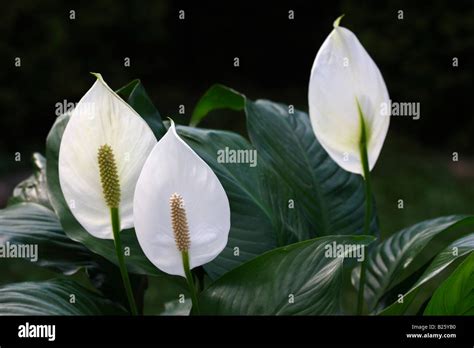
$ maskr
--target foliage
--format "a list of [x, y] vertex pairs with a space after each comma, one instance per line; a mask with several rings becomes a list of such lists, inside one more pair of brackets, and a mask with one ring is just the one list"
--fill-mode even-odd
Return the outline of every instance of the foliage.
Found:
[[[361, 235], [364, 218], [364, 190], [361, 176], [343, 171], [325, 152], [313, 134], [307, 114], [289, 106], [265, 100], [252, 101], [240, 93], [220, 85], [211, 88], [198, 103], [193, 121], [194, 126], [211, 111], [226, 108], [243, 111], [246, 116], [249, 140], [233, 132], [178, 126], [178, 133], [215, 172], [227, 193], [231, 209], [231, 230], [227, 246], [217, 258], [198, 271], [201, 304], [203, 314], [287, 314], [304, 315], [354, 313], [356, 308], [347, 308], [343, 303], [355, 303], [354, 289], [358, 286], [359, 266], [348, 254], [327, 256], [327, 245], [355, 246], [368, 245], [367, 285], [365, 289], [366, 311], [372, 314], [413, 314], [421, 312], [416, 298], [431, 299], [425, 314], [468, 313], [472, 308], [462, 307], [458, 302], [470, 294], [469, 281], [472, 277], [473, 234], [465, 227], [474, 224], [473, 216], [456, 215], [431, 219], [401, 230], [385, 241]], [[71, 279], [11, 284], [0, 287], [0, 303], [7, 304], [2, 314], [124, 314], [124, 297], [114, 285], [118, 278], [113, 241], [99, 240], [86, 233], [70, 212], [59, 186], [57, 165], [60, 139], [70, 116], [66, 114], [57, 119], [48, 136], [46, 152], [46, 166], [40, 156], [36, 155], [36, 171], [26, 185], [20, 185], [6, 209], [0, 211], [0, 239], [13, 244], [38, 244], [40, 251], [38, 264], [56, 271], [62, 277], [86, 268], [92, 290], [82, 288]], [[143, 299], [147, 278], [159, 280], [163, 290], [169, 292], [163, 299], [162, 314], [189, 314], [189, 301], [181, 301], [182, 278], [165, 275], [152, 266], [138, 245], [134, 230], [122, 231], [124, 246], [131, 248], [126, 260], [129, 272], [133, 273], [132, 281], [136, 299]], [[117, 92], [146, 120], [159, 140], [167, 128], [139, 80], [135, 80]], [[257, 151], [257, 165], [218, 160], [219, 152], [228, 150]], [[451, 265], [467, 257], [466, 261], [442, 285], [434, 294], [426, 285], [442, 274], [446, 277]], [[379, 236], [376, 209], [371, 217], [371, 234]], [[72, 291], [78, 304], [88, 303], [87, 307], [64, 302]], [[448, 296], [453, 300], [449, 307], [441, 307], [439, 303]], [[404, 294], [404, 301], [399, 305], [397, 294]], [[457, 291], [457, 297], [449, 295]]]

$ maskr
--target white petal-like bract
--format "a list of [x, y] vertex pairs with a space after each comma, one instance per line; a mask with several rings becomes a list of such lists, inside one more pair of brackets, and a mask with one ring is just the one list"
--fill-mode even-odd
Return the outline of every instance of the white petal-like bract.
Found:
[[312, 68], [308, 92], [309, 104], [309, 110], [312, 126], [318, 140], [334, 161], [344, 169], [354, 173], [363, 174], [359, 145], [361, 134], [361, 122], [358, 109], [359, 104], [365, 125], [367, 138], [367, 150], [370, 170], [374, 167], [380, 152], [388, 130], [390, 118], [389, 106], [390, 104], [388, 92], [382, 76], [378, 68], [354, 34], [346, 28], [336, 26], [324, 42], [317, 54]]
[[179, 136], [172, 121], [168, 131], [155, 146], [145, 164], [139, 178], [136, 188], [134, 200], [134, 212], [135, 228], [138, 240], [145, 254], [152, 263], [161, 270], [170, 274], [184, 276], [182, 256], [176, 244], [171, 218], [170, 197], [176, 193], [182, 197], [186, 214], [189, 231], [189, 260], [191, 269], [209, 262], [215, 258], [224, 248], [227, 243], [230, 226], [230, 210], [228, 198], [219, 180], [212, 170]]
[[105, 201], [99, 173], [98, 151], [101, 146], [108, 145], [112, 148], [116, 163], [120, 186], [120, 204], [119, 209], [122, 229], [133, 227], [133, 197], [135, 186], [144, 163], [157, 141], [152, 131], [144, 120], [104, 82], [99, 74], [97, 80], [87, 93], [81, 99], [73, 111], [62, 137], [59, 154], [59, 176], [61, 188], [66, 201], [72, 213], [79, 223], [93, 236], [103, 239], [113, 239], [111, 223], [110, 210]]

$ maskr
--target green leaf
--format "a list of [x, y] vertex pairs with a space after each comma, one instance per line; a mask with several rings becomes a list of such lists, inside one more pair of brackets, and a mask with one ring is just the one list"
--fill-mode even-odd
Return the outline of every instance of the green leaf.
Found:
[[403, 295], [403, 302], [396, 301], [381, 312], [380, 315], [391, 315], [416, 314], [419, 309], [426, 299], [431, 296], [433, 292], [441, 280], [447, 277], [447, 272], [456, 261], [463, 258], [474, 250], [474, 233], [457, 240], [438, 254], [412, 288], [408, 292]]
[[32, 157], [34, 168], [34, 173], [28, 178], [17, 185], [14, 190], [12, 196], [9, 200], [8, 205], [10, 205], [22, 202], [32, 202], [40, 204], [51, 209], [52, 209], [49, 198], [46, 180], [46, 159], [39, 153], [34, 153]]
[[[166, 275], [159, 277], [148, 277], [149, 281], [149, 291], [146, 292], [145, 301], [144, 315], [161, 315], [168, 310], [175, 309], [179, 311], [188, 308], [187, 300], [191, 301], [189, 288], [185, 278], [180, 276], [174, 276], [166, 274]], [[194, 270], [195, 276], [199, 269]], [[157, 291], [150, 291], [153, 289], [157, 289]], [[184, 300], [187, 303], [180, 303]]]
[[328, 236], [301, 242], [270, 251], [244, 264], [221, 277], [207, 288], [200, 296], [200, 306], [202, 314], [249, 315], [323, 315], [340, 313], [340, 294], [342, 286], [343, 258], [337, 257], [330, 257], [327, 253], [332, 243], [339, 245], [358, 245], [367, 244], [375, 239], [370, 236]]
[[[346, 172], [333, 162], [317, 141], [313, 133], [308, 115], [299, 111], [290, 114], [288, 107], [267, 101], [253, 102], [226, 87], [220, 86], [211, 88], [202, 99], [204, 107], [198, 104], [199, 115], [203, 115], [213, 110], [227, 107], [240, 110], [244, 101], [250, 138], [258, 153], [257, 168], [247, 168], [247, 172], [253, 171], [258, 173], [259, 180], [254, 195], [266, 214], [273, 229], [270, 241], [280, 246], [324, 235], [343, 234], [351, 235], [361, 233], [363, 229], [364, 213], [364, 191], [363, 180], [360, 176]], [[252, 241], [245, 236], [240, 237], [240, 230], [230, 234], [241, 243]], [[229, 102], [230, 98], [211, 98], [221, 93], [235, 96], [236, 103]], [[375, 210], [374, 210], [371, 227], [373, 232], [378, 233]], [[237, 261], [227, 248], [228, 259]], [[220, 145], [220, 151], [226, 147], [232, 150], [232, 146], [224, 144]], [[220, 265], [223, 259], [217, 259], [216, 263]], [[239, 165], [226, 163], [226, 167]], [[216, 148], [211, 155], [216, 157]], [[249, 144], [248, 149], [253, 149]]]
[[54, 212], [41, 205], [34, 203], [20, 203], [8, 207], [0, 211], [0, 239], [1, 243], [4, 248], [8, 246], [14, 248], [19, 246], [30, 245], [37, 247], [38, 259], [34, 262], [42, 266], [67, 274], [72, 274], [82, 267], [87, 267], [96, 265], [89, 251], [80, 244], [73, 241], [65, 235]]
[[454, 272], [451, 276], [446, 279], [436, 291], [425, 309], [424, 315], [474, 315], [474, 254], [471, 254]]
[[[99, 239], [94, 237], [85, 230], [73, 216], [67, 204], [60, 188], [58, 168], [58, 161], [59, 151], [62, 135], [69, 119], [69, 114], [59, 116], [48, 135], [46, 145], [47, 167], [47, 179], [49, 192], [51, 203], [55, 211], [66, 234], [72, 239], [84, 245], [90, 250], [104, 257], [113, 263], [118, 264], [114, 244], [112, 240]], [[125, 258], [129, 271], [133, 273], [150, 274], [160, 274], [156, 267], [152, 265], [143, 253], [138, 243], [135, 233], [133, 229], [121, 231], [122, 243], [124, 247], [130, 248], [130, 255]]]
[[[0, 315], [78, 315], [126, 315], [127, 313], [123, 307], [89, 290], [70, 280], [62, 279], [55, 279], [42, 282], [27, 282], [10, 284], [0, 288]], [[70, 296], [75, 295], [75, 303], [70, 303]]]
[[[119, 303], [126, 308], [130, 308], [127, 296], [124, 287], [121, 285], [123, 281], [119, 268], [115, 265], [105, 259], [101, 258], [94, 267], [87, 267], [87, 274], [93, 286], [98, 290], [107, 298], [115, 302]], [[136, 274], [129, 274], [129, 278], [137, 308], [139, 313], [143, 315], [145, 292], [148, 286], [148, 278], [146, 275]]]
[[[252, 146], [241, 136], [231, 132], [212, 130], [207, 130], [180, 126], [176, 129], [180, 135], [214, 171], [224, 188], [229, 199], [231, 211], [231, 227], [227, 246], [217, 258], [204, 266], [211, 278], [215, 279], [244, 262], [276, 246], [276, 239], [271, 222], [271, 212], [263, 199], [263, 194], [261, 184], [261, 175], [259, 167], [251, 167], [247, 164], [229, 163], [219, 163], [219, 151], [223, 151], [226, 147], [236, 150], [253, 150]], [[238, 255], [233, 249], [238, 247]]]
[[211, 111], [218, 108], [226, 108], [238, 111], [243, 109], [245, 105], [245, 96], [230, 88], [220, 84], [215, 84], [201, 97], [194, 109], [189, 126], [195, 126]]
[[[373, 248], [367, 261], [367, 271], [365, 290], [364, 295], [370, 311], [376, 309], [382, 297], [385, 293], [404, 280], [410, 275], [422, 266], [437, 253], [444, 248], [458, 236], [450, 232], [453, 228], [474, 223], [474, 217], [462, 215], [453, 215], [424, 221], [402, 230], [394, 234], [389, 238], [384, 241]], [[359, 281], [360, 266], [352, 272], [352, 282], [355, 287]]]
[[[365, 198], [363, 177], [345, 171], [336, 164], [317, 141], [307, 114], [297, 110], [290, 113], [288, 106], [264, 100], [254, 102], [246, 100], [247, 126], [250, 138], [258, 153], [259, 166], [263, 166], [266, 173], [271, 173], [272, 177], [266, 180], [268, 187], [267, 192], [284, 192], [272, 204], [272, 211], [279, 212], [280, 245], [326, 235], [348, 235], [359, 234], [363, 232]], [[373, 211], [371, 229], [373, 234], [378, 234], [375, 210]], [[291, 219], [293, 225], [301, 226], [298, 228], [288, 228], [287, 219]], [[288, 203], [290, 199], [294, 202], [294, 209], [288, 209]]]
[[[37, 249], [37, 261], [31, 260], [35, 264], [60, 272], [67, 275], [75, 273], [81, 268], [85, 268], [93, 284], [101, 293], [117, 302], [123, 303], [125, 307], [129, 306], [122, 286], [116, 287], [122, 282], [119, 270], [116, 266], [99, 256], [91, 252], [81, 244], [73, 241], [63, 231], [57, 217], [53, 211], [35, 203], [18, 203], [0, 211], [0, 241], [3, 248], [7, 247], [11, 250], [20, 246], [30, 245]], [[131, 283], [134, 290], [138, 306], [143, 305], [143, 298], [146, 287], [146, 278], [140, 275], [130, 274]]]
[[117, 94], [123, 98], [147, 123], [155, 135], [158, 140], [166, 133], [166, 129], [163, 124], [160, 114], [153, 104], [140, 81], [137, 78], [125, 86], [117, 90]]

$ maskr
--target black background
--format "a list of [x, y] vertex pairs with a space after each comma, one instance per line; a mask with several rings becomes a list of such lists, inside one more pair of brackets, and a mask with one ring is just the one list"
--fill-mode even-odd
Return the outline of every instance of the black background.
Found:
[[[364, 344], [416, 346], [452, 346], [472, 347], [472, 333], [470, 329], [474, 321], [474, 317], [439, 316], [435, 317], [382, 317], [368, 316], [356, 317], [352, 316], [284, 317], [249, 316], [241, 317], [230, 316], [222, 317], [154, 317], [8, 317], [0, 318], [2, 333], [0, 343], [7, 348], [12, 344], [31, 345], [78, 344], [90, 346], [94, 344], [109, 345], [126, 344], [136, 346], [143, 344], [152, 344], [156, 347], [165, 344], [218, 344], [222, 346], [234, 343], [245, 344], [287, 344], [291, 346], [304, 343], [316, 347], [322, 344], [343, 344], [351, 347], [358, 344]], [[56, 340], [51, 343], [45, 338], [18, 338], [18, 327], [26, 323], [40, 325], [55, 324]], [[417, 339], [407, 338], [406, 333], [456, 334], [456, 338], [423, 338]], [[414, 330], [411, 325], [447, 325], [456, 325], [456, 330]]]
[[[472, 106], [472, 55], [474, 51], [474, 1], [187, 1], [105, 1], [11, 1], [2, 5], [0, 20], [2, 39], [0, 43], [1, 72], [0, 101], [1, 108], [0, 125], [0, 171], [8, 170], [12, 152], [43, 151], [45, 137], [55, 118], [55, 104], [62, 101], [77, 102], [94, 81], [89, 71], [101, 72], [111, 87], [117, 89], [136, 77], [141, 79], [162, 115], [177, 117], [180, 103], [186, 106], [186, 115], [177, 121], [187, 122], [196, 101], [213, 83], [221, 82], [253, 98], [268, 98], [307, 109], [307, 87], [310, 69], [317, 51], [332, 28], [332, 21], [345, 12], [342, 24], [354, 32], [379, 66], [385, 78], [392, 101], [421, 102], [421, 120], [397, 119], [391, 125], [391, 132], [403, 132], [434, 148], [453, 146], [459, 151], [474, 153], [471, 138], [474, 128]], [[244, 118], [233, 115], [226, 118], [209, 118], [202, 126], [244, 131]], [[459, 57], [459, 68], [452, 68], [452, 57]], [[233, 67], [233, 57], [240, 57], [240, 68]], [[295, 10], [295, 20], [288, 20], [288, 10]], [[15, 56], [23, 60], [20, 68], [14, 66]], [[124, 57], [131, 58], [131, 67], [124, 67]], [[185, 10], [185, 20], [178, 19], [179, 10]], [[398, 10], [403, 10], [404, 20], [398, 20]], [[70, 10], [74, 10], [76, 19], [69, 19]]]

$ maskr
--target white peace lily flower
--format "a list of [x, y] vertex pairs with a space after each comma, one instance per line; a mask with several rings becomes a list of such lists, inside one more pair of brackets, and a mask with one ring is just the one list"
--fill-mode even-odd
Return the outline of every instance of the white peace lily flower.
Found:
[[166, 273], [183, 276], [192, 281], [189, 269], [208, 263], [222, 251], [227, 243], [230, 226], [230, 211], [228, 198], [219, 180], [212, 170], [178, 135], [172, 120], [171, 125], [167, 132], [153, 149], [144, 166], [137, 183], [134, 200], [134, 219], [138, 240], [145, 254], [154, 265]]
[[389, 104], [389, 95], [383, 78], [378, 68], [354, 34], [346, 28], [340, 27], [338, 18], [335, 23], [334, 28], [322, 45], [317, 54], [312, 68], [309, 86], [309, 111], [313, 129], [318, 140], [334, 161], [345, 170], [363, 175], [363, 167], [360, 147], [362, 132], [362, 125], [365, 125], [366, 144], [369, 170], [373, 168], [379, 155], [389, 127], [390, 115], [386, 109]]
[[103, 239], [114, 239], [111, 222], [111, 208], [118, 208], [120, 215], [120, 229], [133, 228], [133, 196], [137, 180], [147, 157], [157, 142], [153, 132], [142, 118], [108, 86], [98, 73], [97, 80], [91, 88], [83, 97], [72, 112], [61, 141], [59, 156], [59, 176], [61, 189], [74, 217], [91, 235]]

